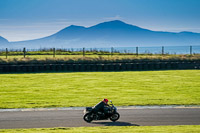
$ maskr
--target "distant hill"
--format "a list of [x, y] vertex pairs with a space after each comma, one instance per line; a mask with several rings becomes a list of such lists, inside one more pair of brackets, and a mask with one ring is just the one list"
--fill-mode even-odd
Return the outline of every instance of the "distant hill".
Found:
[[34, 40], [15, 42], [10, 43], [12, 47], [25, 47], [29, 48], [52, 47], [59, 47], [70, 48], [77, 47], [75, 48], [88, 47], [124, 47], [147, 46], [175, 46], [182, 45], [180, 46], [196, 45], [200, 45], [200, 33], [187, 32], [183, 32], [177, 33], [171, 32], [153, 31], [146, 29], [141, 28], [133, 25], [127, 24], [118, 20], [114, 20], [116, 21], [111, 21], [102, 23], [89, 27], [78, 26], [72, 25], [50, 36]]
[[0, 44], [3, 43], [8, 43], [8, 40], [0, 36]]
[[0, 48], [10, 47], [7, 45], [9, 44], [8, 40], [0, 36]]

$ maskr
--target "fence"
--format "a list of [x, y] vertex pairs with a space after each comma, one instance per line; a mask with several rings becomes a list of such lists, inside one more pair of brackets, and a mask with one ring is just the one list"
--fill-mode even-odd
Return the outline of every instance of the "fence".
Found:
[[56, 57], [56, 55], [80, 55], [84, 56], [89, 55], [130, 55], [152, 54], [157, 54], [161, 55], [172, 54], [191, 54], [189, 55], [196, 54], [200, 54], [200, 46], [163, 46], [159, 47], [121, 47], [101, 48], [48, 48], [32, 49], [28, 49], [24, 48], [20, 49], [7, 49], [9, 48], [4, 49], [0, 49], [0, 56], [5, 56], [5, 58], [8, 58], [8, 56], [13, 56], [22, 55], [22, 57], [26, 58], [28, 54], [29, 55], [51, 55], [52, 57]]

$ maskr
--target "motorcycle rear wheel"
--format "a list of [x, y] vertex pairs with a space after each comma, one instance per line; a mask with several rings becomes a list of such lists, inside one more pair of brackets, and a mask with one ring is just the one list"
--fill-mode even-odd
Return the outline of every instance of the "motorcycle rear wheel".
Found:
[[111, 116], [110, 119], [110, 120], [114, 122], [118, 120], [120, 118], [120, 114], [116, 112], [116, 113]]
[[93, 120], [90, 113], [86, 113], [83, 118], [85, 121], [89, 123]]

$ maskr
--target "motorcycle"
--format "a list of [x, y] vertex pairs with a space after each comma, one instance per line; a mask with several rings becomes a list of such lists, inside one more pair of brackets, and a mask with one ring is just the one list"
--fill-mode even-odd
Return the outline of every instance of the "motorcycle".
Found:
[[102, 112], [93, 113], [95, 112], [94, 109], [95, 108], [90, 107], [86, 107], [84, 111], [84, 114], [83, 119], [87, 122], [89, 123], [94, 120], [107, 120], [109, 119], [114, 122], [118, 120], [120, 118], [120, 114], [117, 112], [117, 108], [112, 104], [112, 101], [110, 101], [111, 103], [107, 108], [107, 112], [106, 114]]

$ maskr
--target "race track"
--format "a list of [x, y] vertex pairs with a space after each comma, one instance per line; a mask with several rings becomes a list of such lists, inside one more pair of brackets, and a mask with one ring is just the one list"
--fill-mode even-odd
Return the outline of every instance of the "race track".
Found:
[[62, 127], [77, 127], [90, 126], [88, 127], [95, 126], [145, 126], [168, 125], [200, 125], [200, 108], [168, 108], [166, 109], [119, 109], [118, 112], [119, 112], [121, 116], [118, 122], [111, 122], [110, 120], [100, 121], [94, 121], [91, 123], [86, 123], [82, 118], [83, 114], [83, 110], [61, 110], [41, 111], [26, 111], [0, 112], [0, 129], [26, 128], [39, 128]]

